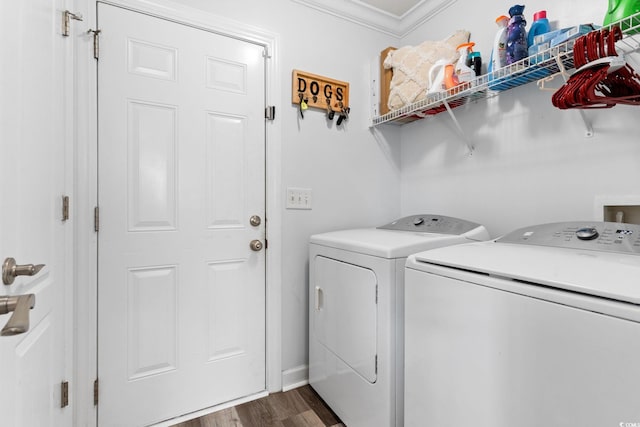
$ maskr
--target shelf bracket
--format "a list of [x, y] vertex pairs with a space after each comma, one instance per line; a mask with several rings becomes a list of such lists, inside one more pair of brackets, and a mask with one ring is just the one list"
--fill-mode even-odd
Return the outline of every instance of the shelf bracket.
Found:
[[469, 155], [472, 155], [474, 150], [473, 146], [462, 129], [459, 123], [447, 101], [444, 98], [442, 101], [444, 105], [460, 135], [464, 141], [469, 151]]
[[587, 138], [593, 137], [594, 133], [593, 128], [591, 123], [586, 116], [585, 112], [582, 109], [578, 110], [585, 125], [586, 130], [585, 131], [585, 137], [589, 137]]
[[[581, 109], [577, 109], [584, 123], [585, 127], [585, 137], [593, 137], [594, 133], [592, 124], [591, 123], [586, 116], [585, 112]], [[569, 74], [566, 70], [562, 61], [559, 56], [556, 56], [555, 60], [557, 64], [565, 83], [567, 82]]]

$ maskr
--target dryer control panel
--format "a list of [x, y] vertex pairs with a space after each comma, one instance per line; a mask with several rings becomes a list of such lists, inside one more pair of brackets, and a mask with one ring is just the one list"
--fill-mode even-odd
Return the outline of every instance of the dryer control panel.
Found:
[[405, 231], [429, 233], [457, 235], [461, 235], [482, 226], [476, 223], [457, 218], [439, 215], [423, 214], [425, 215], [415, 215], [402, 218], [376, 228], [400, 231]]
[[516, 230], [496, 240], [496, 242], [503, 243], [525, 244], [611, 252], [626, 253], [640, 255], [640, 225], [609, 222], [584, 222], [566, 222], [537, 225]]

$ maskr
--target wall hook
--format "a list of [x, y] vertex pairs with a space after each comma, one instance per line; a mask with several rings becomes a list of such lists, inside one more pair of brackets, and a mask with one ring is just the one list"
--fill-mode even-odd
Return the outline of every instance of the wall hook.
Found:
[[304, 119], [304, 116], [303, 111], [307, 109], [308, 109], [308, 103], [307, 105], [308, 99], [305, 98], [303, 93], [301, 92], [297, 95], [299, 95], [300, 102], [299, 103], [299, 107], [301, 118]]

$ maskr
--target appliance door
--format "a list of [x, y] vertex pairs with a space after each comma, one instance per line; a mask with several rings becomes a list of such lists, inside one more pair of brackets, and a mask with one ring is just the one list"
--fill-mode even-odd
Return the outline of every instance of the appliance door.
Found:
[[[459, 280], [431, 273], [407, 269], [405, 273], [405, 373], [405, 426], [423, 426], [530, 427], [576, 425], [585, 426], [617, 426], [640, 422], [640, 362], [640, 323], [581, 309], [534, 296], [540, 286], [469, 273], [457, 273]], [[592, 306], [612, 303], [590, 296], [579, 296], [592, 299]], [[571, 293], [559, 290], [552, 293], [565, 294], [566, 300], [571, 299]]]
[[315, 259], [315, 287], [314, 333], [319, 342], [370, 383], [375, 383], [377, 374], [376, 370], [377, 290], [377, 278], [372, 270], [321, 256]]

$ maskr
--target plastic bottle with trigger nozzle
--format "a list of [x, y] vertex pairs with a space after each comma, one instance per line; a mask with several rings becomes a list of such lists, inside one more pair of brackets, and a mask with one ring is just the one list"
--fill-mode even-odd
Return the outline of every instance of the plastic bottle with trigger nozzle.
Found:
[[528, 56], [528, 44], [526, 26], [526, 21], [523, 14], [525, 6], [523, 5], [514, 5], [509, 10], [510, 19], [507, 30], [506, 63], [506, 65], [512, 64]]
[[476, 77], [476, 73], [473, 68], [467, 65], [467, 61], [469, 56], [473, 50], [474, 42], [470, 42], [459, 45], [457, 48], [459, 54], [459, 58], [456, 64], [455, 69], [455, 73], [459, 84], [469, 83], [473, 81]]

